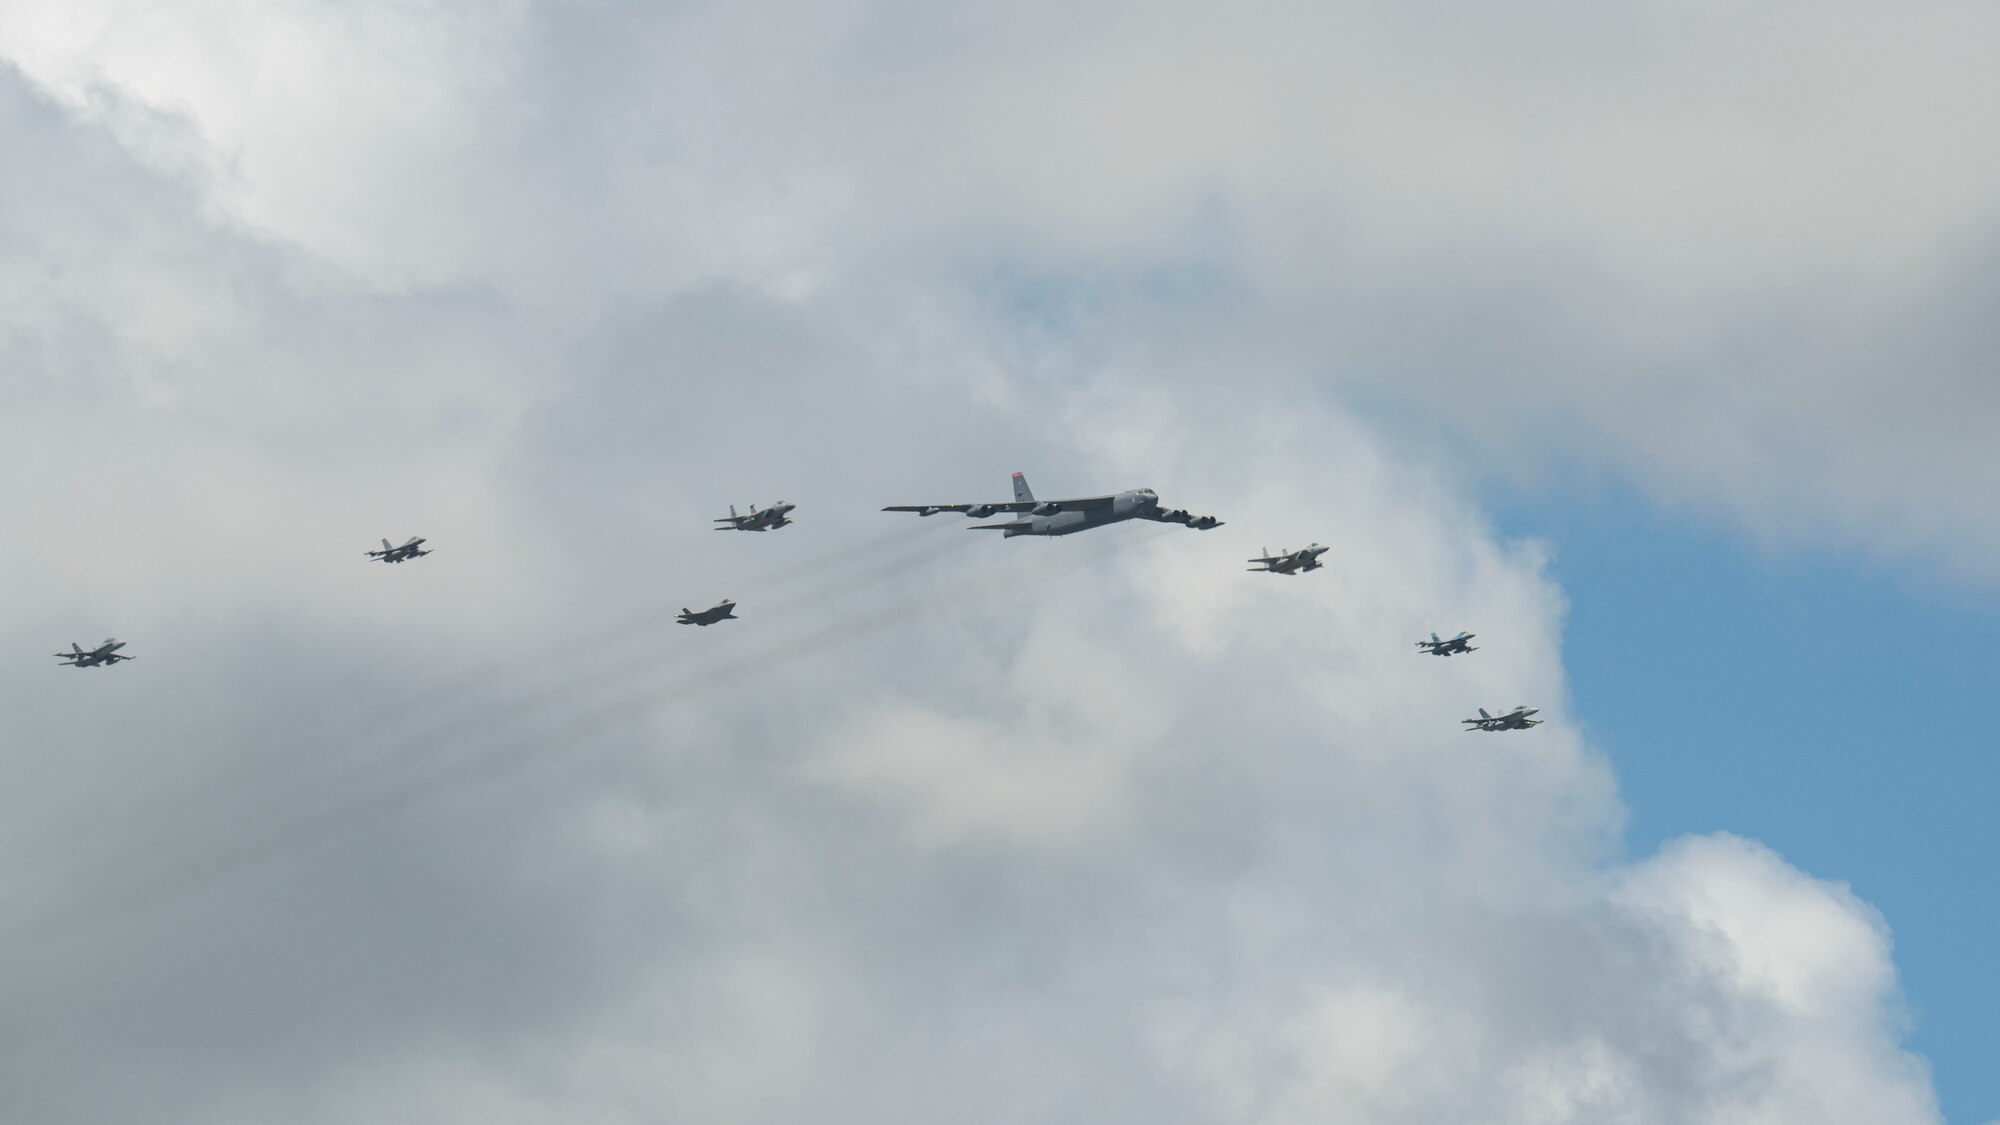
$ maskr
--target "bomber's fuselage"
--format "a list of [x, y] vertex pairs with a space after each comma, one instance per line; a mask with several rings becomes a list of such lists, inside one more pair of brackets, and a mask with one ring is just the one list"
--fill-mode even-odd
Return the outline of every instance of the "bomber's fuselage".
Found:
[[1158, 495], [1149, 489], [1128, 490], [1115, 495], [1109, 504], [1046, 515], [1027, 514], [1024, 519], [1030, 526], [1023, 528], [1009, 528], [1004, 531], [1004, 538], [1024, 535], [1061, 536], [1131, 519], [1158, 507]]

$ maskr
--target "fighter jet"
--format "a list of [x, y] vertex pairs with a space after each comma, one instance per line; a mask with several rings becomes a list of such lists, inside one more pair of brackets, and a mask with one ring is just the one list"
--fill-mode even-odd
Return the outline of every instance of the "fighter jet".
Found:
[[1324, 564], [1318, 561], [1319, 556], [1331, 549], [1314, 543], [1298, 551], [1273, 555], [1265, 548], [1264, 557], [1245, 560], [1264, 565], [1247, 568], [1250, 572], [1259, 572], [1292, 575], [1322, 568]]
[[125, 643], [108, 637], [102, 644], [93, 650], [85, 651], [73, 642], [71, 652], [53, 654], [62, 661], [63, 666], [82, 667], [110, 666], [122, 661], [137, 659], [133, 656], [120, 654], [116, 651], [123, 648]]
[[1463, 632], [1451, 639], [1440, 640], [1436, 633], [1432, 633], [1429, 641], [1416, 642], [1417, 647], [1426, 650], [1430, 655], [1446, 656], [1469, 653], [1478, 649], [1474, 646], [1470, 646], [1466, 643], [1476, 635]]
[[1014, 501], [968, 504], [893, 505], [881, 510], [897, 512], [913, 512], [925, 517], [944, 512], [960, 512], [974, 519], [984, 519], [1003, 512], [1025, 517], [998, 523], [974, 525], [973, 529], [1002, 530], [1004, 538], [1022, 535], [1061, 536], [1135, 518], [1184, 525], [1197, 530], [1209, 530], [1223, 523], [1211, 516], [1194, 516], [1184, 509], [1163, 509], [1156, 493], [1149, 489], [1136, 489], [1115, 494], [1072, 499], [1036, 501], [1022, 473], [1013, 473]]
[[419, 548], [427, 540], [414, 536], [400, 546], [394, 546], [386, 539], [382, 540], [383, 550], [365, 552], [368, 556], [392, 564], [427, 555], [433, 552]]
[[691, 611], [684, 607], [678, 619], [678, 623], [686, 625], [708, 626], [723, 620], [732, 620], [736, 619], [733, 613], [734, 602], [725, 598], [717, 606], [701, 611]]
[[795, 521], [788, 518], [788, 513], [795, 509], [796, 505], [781, 501], [760, 512], [753, 504], [748, 515], [738, 515], [734, 506], [730, 505], [730, 516], [718, 518], [712, 522], [725, 525], [712, 530], [732, 530], [761, 532], [789, 525]]
[[1497, 716], [1490, 715], [1483, 708], [1479, 710], [1480, 717], [1476, 719], [1465, 719], [1460, 721], [1470, 725], [1466, 728], [1468, 732], [1475, 730], [1484, 731], [1523, 730], [1543, 722], [1529, 717], [1539, 712], [1520, 704], [1513, 711]]

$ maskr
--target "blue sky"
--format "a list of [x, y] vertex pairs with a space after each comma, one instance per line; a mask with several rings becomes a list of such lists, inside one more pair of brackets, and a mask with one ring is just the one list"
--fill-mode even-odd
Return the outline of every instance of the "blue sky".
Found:
[[2000, 923], [1992, 865], [1992, 794], [2000, 776], [1989, 734], [2000, 655], [1989, 639], [2000, 605], [1994, 593], [1890, 573], [1839, 552], [1760, 550], [1735, 533], [1669, 514], [1630, 492], [1611, 489], [1503, 501], [1501, 521], [1511, 534], [1546, 538], [1554, 547], [1553, 574], [1570, 598], [1564, 657], [1580, 722], [1612, 759], [1630, 816], [1627, 845], [1638, 856], [1681, 834], [1726, 831], [1761, 839], [1810, 874], [1844, 881], [1887, 916], [1915, 1024], [1912, 1046], [1931, 1060], [1947, 1120], [1976, 1123], [2000, 1116], [2000, 1035], [1990, 1015], [2000, 997], [2000, 970], [1990, 954]]

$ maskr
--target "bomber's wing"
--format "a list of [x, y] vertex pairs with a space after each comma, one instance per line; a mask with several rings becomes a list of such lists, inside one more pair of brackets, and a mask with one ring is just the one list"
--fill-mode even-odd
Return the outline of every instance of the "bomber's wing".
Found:
[[1136, 513], [1137, 517], [1158, 522], [1181, 524], [1197, 530], [1206, 530], [1221, 526], [1223, 522], [1212, 516], [1195, 516], [1185, 509], [1168, 509], [1155, 507]]
[[1036, 511], [1042, 514], [1052, 514], [1064, 511], [1091, 509], [1108, 505], [1115, 499], [1115, 495], [1063, 499], [948, 504], [898, 505], [885, 506], [882, 511], [909, 512], [927, 515], [943, 512], [976, 513], [980, 517], [1001, 513], [1025, 513]]
[[[885, 506], [881, 511], [894, 512], [914, 512], [921, 515], [930, 515], [942, 512], [965, 512], [976, 506], [968, 504], [931, 504], [927, 505], [897, 505]], [[997, 511], [1009, 507], [1009, 505], [986, 505]]]

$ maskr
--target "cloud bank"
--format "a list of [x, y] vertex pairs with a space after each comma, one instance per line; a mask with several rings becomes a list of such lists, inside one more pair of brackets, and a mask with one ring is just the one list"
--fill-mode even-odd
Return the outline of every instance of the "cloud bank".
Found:
[[[1860, 94], [1828, 77], [1857, 44], [1893, 53], [1865, 10], [1836, 8], [1775, 77], [1754, 45], [1794, 31], [1805, 10], [1642, 7], [1568, 22], [1564, 41], [1461, 11], [1074, 9], [984, 17], [855, 5], [776, 16], [713, 8], [280, 5], [234, 14], [25, 4], [5, 15], [0, 142], [36, 157], [0, 187], [11, 543], [0, 569], [30, 599], [3, 631], [10, 653], [117, 632], [143, 660], [102, 675], [10, 675], [0, 1019], [0, 1116], [23, 1120], [775, 1121], [779, 1120], [1935, 1122], [1926, 1067], [1908, 1052], [1886, 925], [1868, 906], [1745, 839], [1705, 836], [1625, 859], [1614, 779], [1563, 710], [1562, 609], [1538, 544], [1498, 539], [1450, 467], [1415, 461], [1344, 401], [1378, 385], [1467, 424], [1564, 412], [1567, 456], [1601, 458], [1664, 493], [1820, 542], [1892, 516], [1909, 550], [1977, 571], [1993, 545], [1939, 533], [1972, 494], [1885, 418], [1980, 426], [1997, 406], [1960, 364], [1977, 329], [1884, 313], [1820, 331], [1830, 308], [1917, 309], [1978, 273], [1986, 194], [1922, 173], [1934, 149], [1857, 156], [1845, 130], [1788, 127], [1800, 89], [1952, 129], [1956, 104], [1891, 64]], [[873, 512], [882, 502], [983, 497], [1021, 467], [1045, 494], [1141, 485], [1231, 521], [1215, 533], [1121, 527], [1062, 542], [1001, 542]], [[1244, 556], [1312, 538], [1334, 544], [1329, 570], [1295, 581], [1242, 575]], [[707, 533], [724, 503], [798, 501], [798, 526], [766, 537]], [[1524, 700], [1558, 720], [1528, 735], [1465, 737], [1456, 717]], [[1408, 641], [1466, 626], [1483, 637], [1478, 660], [1423, 660]], [[367, 567], [366, 545], [418, 532], [440, 549], [411, 567]], [[670, 632], [673, 610], [731, 595], [741, 624]], [[1909, 52], [1975, 41], [1941, 14]], [[1872, 358], [1921, 337], [1893, 383]], [[1830, 367], [1787, 342], [1846, 340]]]

